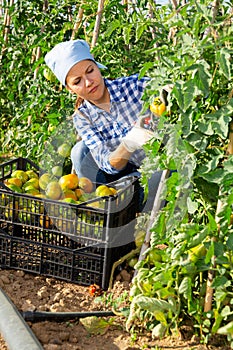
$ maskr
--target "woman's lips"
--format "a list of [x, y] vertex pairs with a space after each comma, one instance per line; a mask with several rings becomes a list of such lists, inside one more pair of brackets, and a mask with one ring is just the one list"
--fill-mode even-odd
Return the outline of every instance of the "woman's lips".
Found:
[[97, 86], [93, 88], [92, 88], [89, 93], [91, 94], [95, 93], [98, 88], [98, 86]]

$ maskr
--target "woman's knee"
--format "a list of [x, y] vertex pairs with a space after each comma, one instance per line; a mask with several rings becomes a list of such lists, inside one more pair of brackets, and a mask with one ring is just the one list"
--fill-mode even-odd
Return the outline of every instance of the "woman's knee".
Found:
[[79, 177], [87, 177], [91, 180], [95, 182], [96, 180], [96, 176], [99, 169], [96, 163], [93, 158], [89, 149], [85, 144], [83, 141], [80, 141], [76, 144], [75, 144], [71, 151], [71, 160], [75, 171]]
[[85, 155], [86, 152], [87, 154], [87, 150], [88, 150], [84, 142], [80, 141], [76, 143], [71, 150], [71, 155], [70, 155], [72, 163], [77, 163], [81, 161]]

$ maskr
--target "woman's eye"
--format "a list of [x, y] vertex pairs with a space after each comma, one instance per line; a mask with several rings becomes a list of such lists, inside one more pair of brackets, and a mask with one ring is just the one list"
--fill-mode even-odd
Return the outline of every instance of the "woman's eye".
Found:
[[94, 68], [90, 68], [87, 72], [89, 74], [93, 72]]

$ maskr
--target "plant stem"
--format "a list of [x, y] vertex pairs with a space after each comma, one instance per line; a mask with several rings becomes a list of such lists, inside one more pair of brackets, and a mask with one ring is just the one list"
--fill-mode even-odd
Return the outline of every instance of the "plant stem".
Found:
[[93, 35], [91, 46], [92, 49], [95, 45], [97, 41], [99, 33], [100, 23], [101, 20], [104, 7], [104, 0], [99, 0], [98, 7], [98, 11], [97, 13], [95, 25]]

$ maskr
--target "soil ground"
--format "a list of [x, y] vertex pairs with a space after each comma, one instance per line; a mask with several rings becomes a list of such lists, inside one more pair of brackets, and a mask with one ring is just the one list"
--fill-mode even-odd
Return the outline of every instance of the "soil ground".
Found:
[[[215, 338], [209, 346], [202, 345], [198, 339], [193, 335], [193, 331], [187, 325], [181, 332], [179, 338], [167, 338], [160, 340], [151, 339], [150, 334], [141, 334], [136, 336], [132, 334], [127, 333], [125, 329], [125, 318], [120, 316], [114, 316], [100, 319], [106, 321], [101, 329], [99, 322], [96, 327], [92, 322], [92, 332], [88, 331], [87, 324], [88, 319], [72, 320], [60, 322], [55, 321], [29, 322], [28, 323], [34, 333], [41, 343], [45, 350], [135, 350], [139, 349], [148, 350], [178, 350], [183, 349], [202, 350], [206, 349], [211, 350], [229, 350], [230, 346], [224, 345], [223, 338]], [[101, 298], [91, 296], [89, 292], [89, 287], [80, 286], [51, 278], [29, 274], [22, 271], [10, 270], [0, 270], [0, 286], [16, 306], [19, 311], [38, 311], [61, 312], [75, 312], [111, 310], [111, 304], [118, 300], [123, 300], [122, 296], [129, 292], [130, 282], [115, 281], [112, 289], [104, 293]], [[3, 338], [0, 337], [0, 350], [9, 350]], [[101, 334], [97, 334], [102, 330]]]

